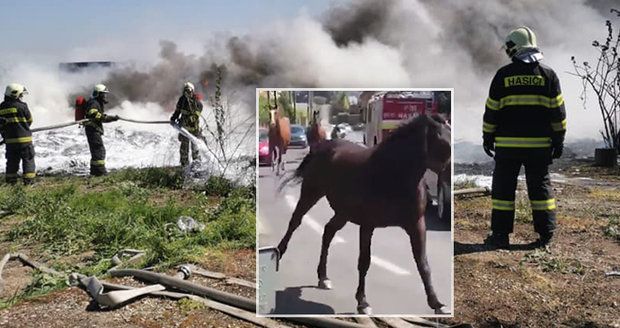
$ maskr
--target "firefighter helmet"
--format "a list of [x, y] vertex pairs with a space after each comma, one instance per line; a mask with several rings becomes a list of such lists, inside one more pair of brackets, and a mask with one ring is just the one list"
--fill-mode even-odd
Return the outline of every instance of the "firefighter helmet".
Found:
[[523, 26], [518, 28], [511, 31], [506, 38], [504, 47], [507, 55], [511, 58], [521, 51], [525, 49], [537, 49], [537, 43], [536, 36], [532, 30], [525, 26]]
[[104, 84], [96, 84], [93, 89], [92, 96], [96, 98], [97, 97], [101, 94], [105, 94], [110, 92]]
[[17, 83], [11, 83], [6, 87], [5, 92], [5, 96], [17, 99], [24, 95], [28, 93], [27, 89], [22, 85]]
[[189, 82], [186, 82], [185, 81], [183, 90], [188, 92], [193, 93], [195, 89], [193, 83]]

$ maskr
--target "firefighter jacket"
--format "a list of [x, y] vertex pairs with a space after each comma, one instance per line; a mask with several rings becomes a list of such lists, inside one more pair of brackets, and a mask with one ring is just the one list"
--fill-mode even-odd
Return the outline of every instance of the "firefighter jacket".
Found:
[[547, 161], [551, 161], [551, 146], [563, 143], [566, 130], [566, 111], [558, 77], [552, 69], [538, 62], [526, 63], [515, 59], [512, 63], [500, 68], [493, 79], [487, 100], [483, 121], [483, 135], [486, 141], [490, 138], [495, 141], [496, 158], [541, 159]]
[[113, 119], [107, 116], [104, 112], [104, 104], [96, 98], [90, 98], [85, 106], [85, 117], [90, 120], [84, 124], [84, 126], [91, 127], [95, 129], [99, 134], [104, 134], [103, 123], [111, 122]]
[[194, 96], [190, 98], [184, 95], [182, 95], [177, 102], [176, 109], [171, 118], [173, 120], [179, 120], [180, 125], [185, 128], [190, 132], [195, 133], [200, 132], [200, 122], [199, 120], [203, 107], [202, 103]]
[[32, 134], [30, 129], [33, 119], [26, 103], [21, 101], [21, 100], [8, 97], [5, 97], [3, 102], [0, 105], [0, 117], [4, 119], [5, 123], [4, 127], [2, 130], [2, 135], [7, 145], [14, 144], [32, 144]]

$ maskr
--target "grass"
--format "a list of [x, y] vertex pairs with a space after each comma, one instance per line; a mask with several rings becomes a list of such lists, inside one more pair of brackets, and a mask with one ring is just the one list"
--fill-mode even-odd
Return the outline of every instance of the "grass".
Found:
[[528, 253], [521, 259], [520, 264], [522, 265], [526, 263], [533, 264], [540, 268], [544, 272], [557, 272], [565, 274], [574, 274], [581, 275], [585, 274], [586, 269], [579, 260], [553, 256], [550, 253], [543, 249], [537, 249]]
[[611, 238], [616, 240], [616, 241], [620, 242], [620, 217], [618, 216], [613, 216], [608, 219], [608, 222], [603, 231], [604, 235]]
[[465, 189], [469, 188], [473, 188], [478, 187], [478, 186], [473, 178], [465, 178], [463, 179], [458, 181], [454, 183], [454, 190]]
[[[237, 187], [225, 179], [211, 178], [198, 190], [191, 191], [181, 190], [183, 182], [180, 170], [172, 169], [149, 168], [120, 170], [105, 177], [89, 179], [76, 177], [50, 178], [33, 187], [0, 185], [0, 210], [12, 210], [11, 220], [16, 222], [0, 238], [14, 247], [31, 249], [58, 270], [69, 272], [77, 271], [89, 275], [103, 275], [112, 265], [109, 259], [118, 251], [125, 248], [146, 250], [146, 256], [136, 266], [155, 266], [162, 269], [189, 262], [199, 262], [200, 258], [214, 249], [255, 248], [255, 189], [251, 187]], [[195, 233], [182, 233], [175, 227], [178, 216], [189, 216], [206, 225], [203, 231]], [[24, 291], [19, 299], [54, 290], [45, 284], [34, 284], [31, 290]], [[55, 260], [85, 253], [90, 251], [95, 253], [84, 263], [74, 263]], [[15, 304], [10, 299], [2, 304]]]
[[67, 282], [65, 279], [52, 276], [35, 270], [32, 275], [32, 280], [28, 286], [21, 292], [13, 295], [7, 299], [0, 299], [0, 310], [13, 306], [23, 300], [29, 300], [66, 287], [68, 286]]
[[530, 223], [533, 221], [531, 209], [529, 199], [523, 193], [518, 193], [515, 202], [515, 221], [521, 223]]

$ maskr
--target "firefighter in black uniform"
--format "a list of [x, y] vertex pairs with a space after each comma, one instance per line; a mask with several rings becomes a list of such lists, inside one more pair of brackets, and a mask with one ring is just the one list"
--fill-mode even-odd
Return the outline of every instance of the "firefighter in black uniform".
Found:
[[91, 97], [85, 105], [86, 113], [86, 118], [90, 120], [84, 124], [87, 138], [91, 155], [90, 168], [90, 174], [94, 176], [99, 176], [107, 174], [105, 163], [106, 151], [103, 143], [102, 136], [104, 132], [102, 123], [106, 123], [116, 121], [119, 119], [117, 115], [106, 115], [104, 112], [104, 105], [108, 103], [107, 98], [108, 91], [105, 85], [99, 84], [94, 87]]
[[[194, 85], [190, 82], [185, 82], [183, 89], [183, 93], [177, 102], [176, 109], [171, 117], [171, 124], [178, 125], [183, 128], [184, 128], [193, 135], [201, 139], [203, 138], [200, 127], [200, 120], [199, 120], [203, 107], [203, 106], [194, 91]], [[196, 161], [200, 160], [199, 150], [196, 145], [183, 135], [180, 133], [178, 138], [181, 143], [180, 150], [180, 157], [181, 165], [185, 166], [189, 164], [189, 149], [191, 142], [192, 159]]]
[[0, 105], [0, 116], [5, 126], [1, 129], [6, 147], [6, 174], [5, 178], [7, 183], [13, 184], [17, 183], [19, 166], [21, 161], [23, 174], [22, 176], [24, 184], [32, 184], [35, 177], [35, 154], [30, 127], [32, 123], [32, 117], [27, 105], [22, 99], [23, 95], [28, 93], [24, 86], [13, 82], [6, 87], [4, 100]]
[[554, 158], [562, 156], [564, 138], [566, 131], [566, 115], [563, 98], [558, 77], [552, 69], [540, 63], [543, 56], [537, 47], [535, 34], [528, 27], [521, 27], [512, 31], [506, 38], [505, 50], [513, 62], [499, 69], [492, 81], [483, 119], [483, 146], [486, 153], [495, 158], [495, 169], [493, 173], [491, 233], [484, 242], [494, 247], [509, 248], [509, 234], [513, 232], [517, 179], [521, 166], [525, 166], [526, 182], [532, 211], [534, 228], [540, 237], [534, 244], [540, 247], [546, 246], [551, 241], [556, 223], [555, 211], [556, 201], [552, 193], [548, 168]]

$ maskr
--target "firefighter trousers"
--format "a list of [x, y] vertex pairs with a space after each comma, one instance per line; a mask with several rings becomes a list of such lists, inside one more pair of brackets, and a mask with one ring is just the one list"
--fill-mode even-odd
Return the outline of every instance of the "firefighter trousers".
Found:
[[6, 174], [5, 179], [7, 183], [13, 184], [17, 182], [18, 178], [18, 171], [21, 161], [23, 174], [22, 177], [25, 185], [33, 182], [36, 174], [35, 171], [35, 151], [32, 143], [26, 143], [24, 144], [8, 144], [6, 147]]
[[94, 176], [99, 176], [107, 174], [107, 171], [105, 165], [106, 150], [102, 138], [102, 134], [93, 127], [87, 125], [85, 129], [91, 155], [90, 168], [90, 174]]
[[542, 236], [549, 236], [555, 230], [556, 220], [555, 210], [556, 204], [551, 185], [548, 164], [542, 161], [535, 161], [515, 159], [496, 159], [495, 169], [493, 173], [492, 192], [492, 208], [491, 229], [494, 234], [508, 234], [513, 232], [515, 209], [515, 196], [519, 172], [522, 164], [525, 168], [527, 189], [532, 211], [534, 230]]
[[[198, 148], [195, 144], [191, 142], [188, 138], [181, 134], [180, 133], [178, 138], [181, 143], [180, 148], [180, 156], [181, 166], [185, 166], [189, 164], [189, 149], [191, 144], [192, 160], [195, 161], [200, 160], [200, 156]], [[198, 138], [200, 138], [199, 135], [192, 133]]]

